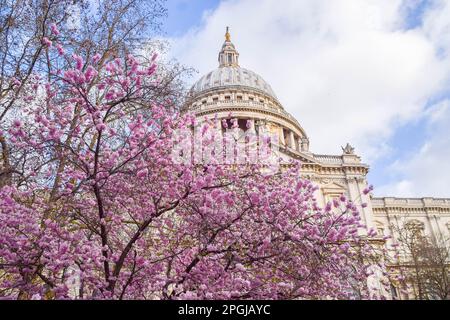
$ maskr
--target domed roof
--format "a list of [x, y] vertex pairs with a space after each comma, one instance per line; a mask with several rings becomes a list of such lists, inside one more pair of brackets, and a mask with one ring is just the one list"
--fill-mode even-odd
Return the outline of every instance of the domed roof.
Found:
[[250, 70], [236, 66], [222, 66], [208, 73], [199, 79], [192, 87], [192, 94], [196, 95], [204, 91], [208, 91], [214, 89], [218, 89], [224, 87], [236, 86], [254, 90], [261, 92], [275, 99], [278, 99], [271, 87], [261, 76]]
[[239, 54], [230, 39], [230, 34], [227, 26], [224, 43], [218, 57], [219, 67], [200, 78], [193, 86], [191, 90], [191, 95], [195, 96], [205, 91], [208, 91], [225, 87], [239, 87], [246, 89], [254, 90], [267, 95], [277, 100], [277, 98], [270, 85], [259, 75], [252, 71], [239, 66]]

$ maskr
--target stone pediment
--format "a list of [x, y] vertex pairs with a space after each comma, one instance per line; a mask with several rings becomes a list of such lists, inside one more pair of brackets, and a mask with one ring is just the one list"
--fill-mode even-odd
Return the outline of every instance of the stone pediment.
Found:
[[324, 179], [322, 182], [321, 190], [322, 189], [325, 191], [329, 191], [325, 193], [341, 194], [347, 190], [345, 186], [336, 182], [327, 180], [328, 179]]
[[343, 194], [347, 193], [347, 188], [344, 186], [336, 182], [332, 181], [327, 182], [328, 179], [324, 179], [320, 187], [324, 196], [327, 202], [334, 198], [338, 197]]

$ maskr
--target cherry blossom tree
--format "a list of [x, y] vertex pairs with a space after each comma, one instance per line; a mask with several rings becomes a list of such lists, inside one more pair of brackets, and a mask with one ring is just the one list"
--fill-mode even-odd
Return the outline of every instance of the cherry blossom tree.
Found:
[[[192, 114], [180, 114], [174, 101], [157, 101], [154, 94], [161, 86], [156, 54], [143, 61], [129, 54], [123, 58], [111, 58], [99, 67], [100, 54], [88, 59], [76, 54], [69, 56], [57, 42], [47, 39], [45, 45], [70, 61], [71, 68], [51, 70], [55, 80], [51, 83], [37, 77], [21, 92], [22, 110], [4, 133], [23, 156], [21, 170], [13, 175], [17, 183], [0, 188], [0, 297], [19, 299], [318, 299], [378, 298], [368, 284], [375, 263], [365, 258], [377, 253], [370, 241], [373, 231], [364, 235], [357, 204], [342, 196], [321, 209], [314, 196], [316, 188], [311, 181], [300, 178], [301, 165], [294, 162], [276, 172], [264, 173], [264, 163], [223, 164], [215, 161], [207, 164], [174, 161], [173, 152], [180, 140], [178, 133], [184, 129], [192, 130], [197, 122]], [[202, 129], [203, 136], [214, 131], [213, 124]]]
[[[62, 52], [67, 52], [69, 56], [73, 54], [81, 55], [87, 59], [98, 56], [97, 69], [102, 69], [109, 58], [125, 54], [144, 47], [163, 47], [162, 42], [148, 38], [159, 31], [160, 20], [166, 13], [161, 0], [60, 0], [56, 1], [42, 0], [31, 1], [25, 0], [0, 0], [0, 167], [0, 186], [14, 184], [12, 176], [20, 170], [20, 166], [23, 162], [23, 154], [18, 152], [2, 132], [6, 131], [15, 117], [22, 112], [23, 101], [19, 99], [22, 93], [33, 81], [34, 76], [38, 75], [51, 84], [54, 78], [54, 66], [64, 69], [70, 66], [70, 62]], [[178, 75], [185, 72], [184, 68], [171, 63], [166, 63], [166, 76], [161, 79], [162, 84], [155, 96], [166, 97], [181, 92], [178, 90], [171, 90]], [[49, 50], [55, 39], [59, 40], [54, 45], [57, 50]]]

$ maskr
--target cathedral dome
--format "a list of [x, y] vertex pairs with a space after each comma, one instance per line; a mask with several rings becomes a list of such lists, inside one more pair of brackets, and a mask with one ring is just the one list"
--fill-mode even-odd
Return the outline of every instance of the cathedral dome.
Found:
[[279, 134], [281, 143], [294, 152], [307, 152], [309, 147], [309, 141], [305, 132], [296, 119], [286, 111], [278, 100], [270, 85], [259, 74], [239, 66], [239, 54], [231, 40], [227, 26], [224, 42], [218, 56], [218, 68], [201, 77], [192, 87], [186, 98], [182, 112], [193, 112], [197, 118], [214, 117], [218, 121], [228, 119], [231, 115], [243, 123], [249, 121], [253, 123], [255, 131], [259, 128], [264, 128], [275, 134]]
[[226, 38], [218, 57], [219, 67], [200, 78], [192, 87], [190, 94], [192, 96], [196, 96], [214, 90], [226, 88], [240, 89], [254, 91], [268, 96], [277, 101], [277, 98], [270, 85], [259, 75], [252, 71], [239, 66], [239, 54], [230, 39], [230, 34], [227, 27]]
[[234, 87], [256, 91], [268, 95], [277, 101], [277, 98], [271, 87], [261, 76], [250, 70], [237, 66], [222, 66], [208, 73], [199, 79], [192, 87], [190, 94], [197, 95], [210, 90], [216, 90], [225, 87]]

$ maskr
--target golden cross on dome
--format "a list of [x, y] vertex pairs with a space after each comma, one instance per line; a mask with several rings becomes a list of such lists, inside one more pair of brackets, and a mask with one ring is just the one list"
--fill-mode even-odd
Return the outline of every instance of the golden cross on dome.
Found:
[[231, 36], [229, 32], [229, 28], [227, 25], [226, 30], [225, 38], [227, 42], [230, 42]]

